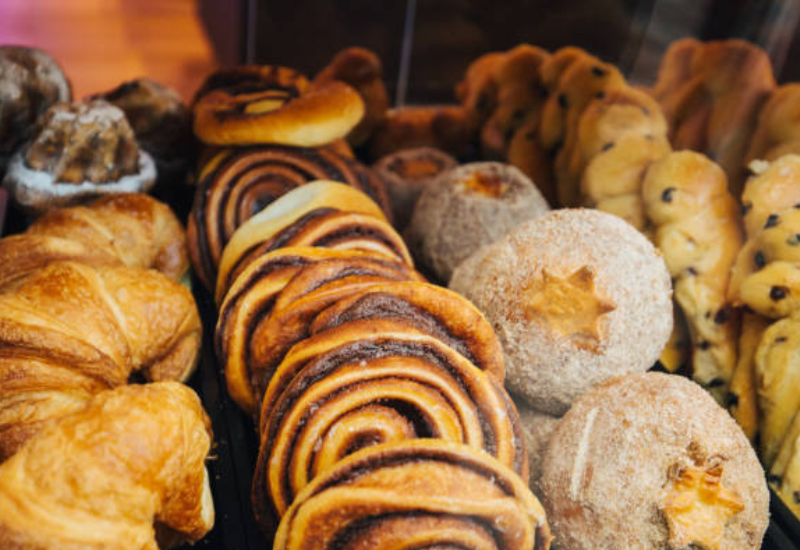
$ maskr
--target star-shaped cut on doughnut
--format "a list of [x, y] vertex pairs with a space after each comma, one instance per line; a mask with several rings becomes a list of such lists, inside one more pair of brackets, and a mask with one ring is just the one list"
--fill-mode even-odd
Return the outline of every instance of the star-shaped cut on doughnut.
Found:
[[536, 280], [524, 290], [525, 315], [529, 320], [536, 317], [542, 318], [552, 330], [565, 337], [574, 338], [576, 345], [596, 353], [603, 336], [601, 321], [602, 316], [616, 309], [616, 304], [598, 293], [595, 287], [595, 270], [589, 266], [583, 266], [567, 277], [560, 277], [551, 273], [546, 267], [542, 271], [542, 277]]
[[662, 510], [667, 522], [670, 548], [686, 548], [690, 545], [707, 550], [718, 550], [721, 546], [727, 521], [745, 508], [740, 498], [721, 484], [723, 467], [721, 460], [709, 464], [683, 467], [675, 469], [671, 476], [671, 485], [662, 505]]

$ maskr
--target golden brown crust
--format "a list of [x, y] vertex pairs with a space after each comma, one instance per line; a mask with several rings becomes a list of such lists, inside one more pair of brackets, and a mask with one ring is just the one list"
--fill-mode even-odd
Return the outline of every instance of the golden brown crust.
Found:
[[774, 161], [786, 154], [800, 154], [800, 135], [797, 130], [800, 117], [800, 84], [793, 83], [781, 86], [775, 89], [759, 112], [758, 123], [752, 136], [744, 165], [746, 168], [754, 160]]
[[194, 542], [203, 537], [213, 526], [214, 514], [204, 463], [210, 450], [212, 438], [210, 423], [196, 395], [188, 387], [175, 383], [158, 383], [141, 386], [129, 386], [101, 393], [77, 412], [52, 423], [31, 440], [12, 458], [0, 466], [0, 546], [13, 549], [42, 550], [53, 548], [68, 550], [113, 548], [135, 550], [159, 547], [157, 523], [168, 528], [176, 537], [176, 542]]
[[343, 137], [360, 121], [364, 113], [364, 104], [357, 92], [342, 82], [336, 81], [310, 88], [305, 77], [287, 68], [274, 66], [246, 67], [220, 72], [210, 77], [198, 93], [194, 105], [194, 133], [205, 143], [221, 145], [275, 144], [303, 147], [321, 146]]
[[446, 105], [444, 106], [409, 107], [389, 110], [381, 124], [374, 131], [368, 144], [370, 156], [376, 159], [404, 149], [427, 147], [440, 149], [456, 157], [467, 156], [472, 151], [478, 128], [470, 113], [461, 106]]
[[694, 380], [710, 390], [721, 404], [725, 402], [737, 360], [738, 316], [727, 297], [731, 268], [742, 245], [743, 237], [738, 218], [739, 206], [728, 190], [727, 179], [721, 168], [701, 154], [687, 151], [671, 154], [651, 165], [644, 180], [642, 191], [647, 215], [654, 227], [653, 241], [662, 252], [674, 282], [675, 298], [686, 318], [692, 341], [692, 373]]
[[[6, 388], [0, 394], [0, 415], [4, 429], [17, 429], [26, 424], [37, 424], [38, 429], [45, 420], [59, 417], [80, 407], [90, 395], [104, 388], [126, 384], [131, 373], [140, 372], [150, 380], [186, 380], [194, 368], [198, 355], [202, 330], [197, 309], [191, 294], [186, 288], [156, 272], [124, 267], [90, 267], [82, 264], [63, 262], [50, 264], [0, 293], [0, 340], [3, 348], [0, 379]], [[62, 388], [56, 385], [53, 380], [67, 381]], [[44, 409], [36, 408], [39, 401], [48, 403]], [[25, 430], [28, 437], [33, 430]]]
[[504, 550], [548, 550], [552, 538], [541, 505], [520, 480], [498, 462], [487, 455], [463, 445], [435, 441], [415, 440], [396, 444], [371, 447], [349, 457], [308, 485], [285, 515], [276, 534], [275, 548], [281, 550], [322, 549], [345, 537], [358, 548], [382, 546], [389, 547], [496, 548]]
[[332, 81], [341, 81], [349, 85], [359, 93], [365, 105], [365, 113], [363, 119], [347, 136], [347, 141], [354, 146], [358, 146], [366, 142], [374, 129], [378, 126], [385, 116], [389, 106], [388, 96], [382, 78], [382, 68], [380, 60], [376, 54], [368, 49], [357, 47], [349, 47], [337, 53], [330, 63], [317, 74], [312, 85], [318, 85]]

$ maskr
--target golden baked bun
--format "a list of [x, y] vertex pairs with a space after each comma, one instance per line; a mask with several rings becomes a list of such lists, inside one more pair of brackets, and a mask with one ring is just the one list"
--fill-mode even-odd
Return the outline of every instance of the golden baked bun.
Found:
[[56, 103], [42, 115], [29, 142], [12, 157], [3, 184], [21, 207], [31, 214], [39, 215], [51, 208], [65, 206], [87, 201], [104, 194], [146, 192], [154, 185], [157, 175], [153, 158], [138, 147], [134, 133], [121, 110], [103, 100], [88, 100], [79, 104]]
[[374, 131], [367, 145], [370, 158], [377, 159], [401, 150], [424, 147], [430, 147], [442, 150], [455, 157], [469, 156], [473, 151], [479, 127], [469, 112], [459, 105], [443, 105], [441, 106], [407, 107], [390, 109], [381, 123]]
[[[364, 449], [343, 460], [306, 487], [283, 517], [275, 538], [275, 548], [281, 550], [294, 548], [323, 549], [345, 538], [357, 546], [389, 548], [408, 547], [431, 548], [495, 548], [503, 550], [548, 550], [552, 538], [541, 506], [522, 481], [507, 468], [486, 454], [466, 446], [432, 440], [419, 439], [400, 443], [376, 446]], [[353, 525], [364, 526], [355, 531]]]
[[534, 184], [516, 168], [502, 163], [484, 162], [466, 164], [443, 174], [422, 192], [416, 204], [410, 221], [405, 233], [405, 237], [419, 264], [440, 281], [445, 282], [449, 281], [454, 269], [471, 254], [482, 246], [492, 243], [525, 221], [535, 218], [548, 211], [549, 207]]
[[210, 76], [198, 92], [193, 106], [195, 135], [205, 143], [215, 145], [279, 144], [301, 147], [314, 147], [327, 144], [345, 136], [359, 123], [364, 114], [364, 103], [357, 92], [342, 82], [334, 81], [318, 86], [309, 86], [305, 77], [288, 68], [273, 66], [259, 66], [223, 70]]
[[649, 166], [641, 189], [647, 216], [653, 225], [653, 241], [663, 255], [673, 281], [675, 298], [687, 321], [692, 344], [692, 378], [712, 393], [721, 404], [725, 402], [737, 362], [738, 316], [727, 297], [731, 269], [742, 246], [743, 238], [738, 216], [739, 205], [728, 189], [727, 177], [720, 167], [703, 155], [688, 150], [670, 154]]
[[696, 384], [682, 377], [655, 372], [612, 379], [580, 397], [555, 428], [547, 447], [540, 485], [543, 505], [559, 547], [577, 549], [662, 548], [759, 549], [769, 521], [769, 496], [763, 471], [748, 440], [723, 408]]
[[523, 224], [501, 239], [478, 250], [455, 270], [449, 286], [473, 302], [495, 328], [503, 346], [506, 365], [506, 387], [537, 410], [553, 415], [563, 414], [574, 400], [593, 386], [614, 376], [645, 371], [655, 363], [672, 330], [672, 306], [670, 277], [663, 260], [651, 243], [635, 229], [617, 217], [594, 210], [564, 210], [550, 212]]
[[547, 92], [540, 80], [540, 68], [550, 56], [547, 52], [531, 45], [522, 44], [505, 53], [503, 61], [496, 67], [494, 80], [497, 86], [497, 104], [487, 121], [482, 126], [480, 138], [483, 158], [487, 159], [506, 160], [509, 146], [516, 131], [525, 123], [538, 122], [544, 104], [547, 98]]
[[402, 150], [379, 159], [372, 167], [384, 182], [392, 204], [394, 226], [401, 231], [407, 226], [418, 198], [424, 189], [433, 184], [434, 180], [446, 171], [455, 168], [458, 164], [457, 160], [443, 151], [427, 147]]
[[133, 550], [165, 548], [184, 543], [196, 542], [213, 527], [214, 509], [205, 463], [211, 449], [212, 437], [210, 423], [196, 394], [183, 384], [164, 382], [145, 385], [123, 387], [100, 393], [78, 411], [49, 425], [0, 467], [0, 546], [22, 550], [65, 549], [106, 549]]
[[749, 166], [752, 161], [759, 160], [773, 161], [785, 155], [792, 154], [800, 154], [800, 134], [797, 129], [797, 123], [800, 118], [800, 84], [793, 83], [781, 86], [775, 89], [759, 112], [758, 123], [751, 140], [745, 161], [745, 166]]
[[721, 166], [728, 175], [732, 193], [738, 197], [743, 183], [743, 163], [762, 106], [776, 85], [769, 57], [761, 48], [745, 41], [736, 39], [703, 43], [690, 38], [673, 42], [665, 54], [653, 94], [661, 105], [670, 127], [670, 140], [676, 150], [689, 149], [704, 153]]
[[389, 100], [383, 80], [382, 66], [380, 60], [376, 54], [368, 49], [357, 47], [349, 47], [336, 54], [329, 64], [318, 73], [313, 81], [312, 86], [317, 86], [333, 81], [340, 81], [346, 83], [358, 92], [364, 102], [365, 112], [363, 119], [347, 136], [347, 141], [354, 146], [359, 146], [368, 140], [373, 130], [378, 126], [385, 116], [389, 106]]

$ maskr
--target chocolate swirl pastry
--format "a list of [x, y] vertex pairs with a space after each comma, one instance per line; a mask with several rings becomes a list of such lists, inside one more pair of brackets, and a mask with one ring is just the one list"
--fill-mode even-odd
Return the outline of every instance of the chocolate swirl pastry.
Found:
[[[283, 196], [240, 227], [225, 247], [219, 265], [216, 289], [217, 302], [221, 301], [227, 289], [247, 265], [263, 254], [281, 247], [296, 246], [313, 246], [338, 249], [364, 250], [411, 265], [412, 261], [404, 242], [387, 221], [380, 207], [363, 193], [349, 186], [336, 182], [318, 181], [297, 188]], [[190, 242], [197, 241], [192, 236], [192, 225], [189, 226]]]
[[155, 181], [156, 171], [152, 158], [138, 147], [135, 136], [122, 111], [116, 107], [102, 100], [93, 100], [75, 104], [59, 103], [50, 108], [39, 120], [35, 134], [29, 143], [12, 158], [4, 183], [22, 207], [34, 213], [40, 213], [50, 208], [66, 205], [107, 193], [140, 192], [148, 191]]
[[[330, 300], [379, 281], [392, 280], [419, 279], [419, 275], [405, 264], [377, 257], [366, 252], [308, 247], [285, 247], [259, 257], [236, 279], [221, 306], [215, 337], [215, 347], [219, 361], [224, 367], [229, 393], [241, 408], [255, 415], [274, 369], [292, 344], [307, 335], [307, 325], [315, 312], [329, 304]], [[295, 308], [293, 301], [303, 298]], [[267, 342], [276, 345], [274, 349], [268, 346]]]
[[213, 288], [217, 269], [223, 249], [239, 226], [277, 199], [294, 188], [315, 180], [331, 180], [346, 183], [366, 193], [387, 212], [391, 211], [388, 198], [382, 182], [371, 170], [334, 152], [330, 148], [310, 149], [276, 146], [262, 146], [250, 148], [222, 150], [206, 163], [200, 174], [199, 183], [189, 221], [189, 232], [194, 235], [190, 249], [193, 263], [199, 276], [207, 288]]
[[306, 487], [283, 517], [276, 535], [274, 549], [304, 548], [318, 550], [341, 547], [346, 543], [358, 548], [445, 548], [515, 550], [548, 550], [552, 539], [543, 509], [521, 480], [495, 459], [470, 447], [441, 441], [421, 439], [365, 448], [340, 462]]
[[288, 68], [276, 66], [251, 66], [223, 70], [211, 75], [196, 94], [194, 104], [194, 132], [201, 141], [213, 145], [282, 144], [303, 147], [321, 146], [346, 136], [364, 115], [364, 104], [358, 93], [341, 81], [333, 81], [311, 87], [304, 76]]
[[52, 105], [57, 102], [69, 102], [72, 96], [70, 83], [54, 59], [44, 52], [34, 48], [14, 46], [0, 46], [0, 125], [0, 176], [2, 176], [7, 159], [29, 136], [38, 118]]

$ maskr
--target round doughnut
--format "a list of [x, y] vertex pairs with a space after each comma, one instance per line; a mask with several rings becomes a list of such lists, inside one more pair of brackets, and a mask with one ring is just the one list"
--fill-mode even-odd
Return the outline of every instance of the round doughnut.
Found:
[[346, 136], [364, 115], [364, 105], [359, 93], [340, 81], [328, 82], [309, 88], [305, 77], [283, 67], [268, 66], [246, 69], [253, 78], [236, 80], [231, 74], [234, 84], [226, 86], [222, 77], [205, 85], [206, 91], [200, 95], [194, 106], [194, 131], [198, 138], [207, 144], [218, 145], [277, 144], [305, 147], [321, 146]]
[[459, 163], [455, 158], [441, 150], [429, 147], [422, 147], [403, 150], [387, 155], [374, 164], [373, 168], [381, 177], [385, 183], [390, 197], [395, 227], [401, 230], [407, 226], [417, 200], [423, 189], [429, 185], [437, 177], [446, 171], [456, 167]]
[[558, 424], [545, 451], [543, 473], [539, 481], [543, 504], [559, 547], [574, 550], [697, 548], [720, 550], [759, 549], [768, 523], [769, 496], [764, 473], [748, 440], [733, 419], [699, 385], [682, 377], [657, 372], [615, 378], [580, 397]]
[[541, 215], [549, 210], [547, 203], [531, 180], [516, 168], [502, 163], [492, 162], [467, 164], [445, 173], [422, 191], [404, 235], [417, 260], [434, 276], [440, 281], [447, 282], [458, 265], [481, 246], [492, 243], [525, 221]]
[[669, 337], [673, 323], [670, 275], [660, 254], [640, 232], [616, 216], [593, 210], [565, 209], [551, 212], [525, 223], [497, 242], [481, 249], [457, 268], [449, 286], [472, 301], [494, 326], [503, 345], [506, 360], [508, 389], [538, 410], [554, 415], [562, 415], [576, 398], [598, 383], [621, 374], [645, 371], [654, 364]]

